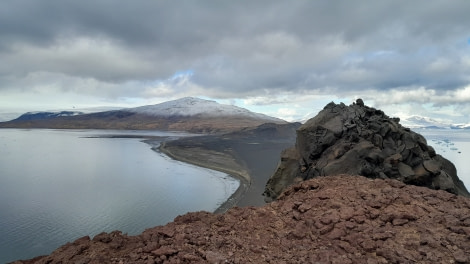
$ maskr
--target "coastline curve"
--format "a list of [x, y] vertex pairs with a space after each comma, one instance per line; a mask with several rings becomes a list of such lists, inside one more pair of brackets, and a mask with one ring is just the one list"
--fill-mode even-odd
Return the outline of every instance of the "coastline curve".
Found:
[[239, 180], [240, 184], [236, 191], [223, 203], [213, 212], [217, 214], [221, 214], [233, 207], [241, 200], [251, 184], [252, 180], [248, 170], [245, 166], [241, 165], [239, 161], [230, 154], [220, 152], [197, 147], [190, 147], [168, 146], [165, 141], [154, 142], [151, 140], [145, 140], [145, 143], [152, 145], [152, 150], [162, 153], [175, 160], [218, 171], [228, 174], [229, 176]]

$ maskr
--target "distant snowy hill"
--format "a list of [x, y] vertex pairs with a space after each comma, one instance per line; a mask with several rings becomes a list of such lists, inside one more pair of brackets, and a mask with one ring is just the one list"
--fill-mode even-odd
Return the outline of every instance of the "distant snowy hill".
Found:
[[470, 124], [454, 124], [449, 128], [456, 129], [470, 129]]
[[470, 128], [470, 124], [453, 124], [449, 122], [439, 120], [427, 117], [425, 117], [413, 115], [414, 116], [411, 116], [406, 118], [402, 118], [400, 122], [403, 126], [411, 128], [426, 128], [447, 129], [468, 129]]
[[50, 119], [60, 117], [66, 117], [79, 115], [83, 114], [83, 112], [73, 111], [62, 111], [58, 112], [28, 112], [24, 114], [23, 114], [14, 120], [20, 121], [25, 120], [39, 120]]
[[231, 105], [220, 104], [214, 101], [190, 97], [183, 98], [154, 105], [143, 106], [134, 108], [124, 109], [122, 110], [146, 115], [167, 117], [176, 116], [183, 116], [188, 117], [192, 116], [213, 117], [233, 116], [242, 117], [247, 117], [257, 119], [269, 120], [278, 122], [283, 120], [258, 113], [252, 112], [246, 109]]
[[14, 120], [6, 122], [0, 122], [0, 127], [21, 128], [55, 128], [59, 129], [63, 128], [78, 129], [121, 129], [186, 131], [196, 133], [222, 133], [236, 131], [240, 129], [254, 127], [267, 123], [286, 124], [284, 120], [257, 113], [235, 106], [220, 104], [214, 101], [199, 99], [197, 98], [187, 97], [181, 99], [165, 102], [160, 104], [124, 109], [83, 114], [65, 111], [57, 113], [49, 112], [33, 112], [27, 113]]

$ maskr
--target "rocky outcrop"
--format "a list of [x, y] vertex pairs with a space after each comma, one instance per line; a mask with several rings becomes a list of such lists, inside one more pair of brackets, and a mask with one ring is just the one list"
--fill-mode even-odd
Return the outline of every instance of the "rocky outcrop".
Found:
[[371, 178], [396, 179], [405, 183], [437, 189], [441, 189], [459, 195], [470, 196], [464, 185], [457, 175], [455, 167], [452, 163], [436, 153], [432, 147], [428, 146], [424, 137], [400, 125], [398, 118], [390, 118], [380, 110], [365, 106], [363, 100], [359, 99], [349, 107], [343, 104], [330, 103], [316, 116], [308, 121], [298, 129], [295, 147], [284, 151], [281, 155], [281, 161], [275, 173], [268, 181], [264, 194], [267, 201], [275, 199], [288, 186], [296, 182], [322, 176], [342, 174], [361, 175]]
[[470, 261], [470, 199], [443, 191], [409, 185], [395, 180], [368, 179], [360, 176], [342, 176], [320, 177], [295, 185], [282, 194], [277, 201], [261, 207], [233, 208], [221, 216], [205, 212], [190, 213], [176, 218], [174, 222], [147, 230], [138, 236], [130, 236], [117, 232], [99, 234], [92, 239], [85, 237], [60, 247], [50, 255], [16, 263], [466, 263]]

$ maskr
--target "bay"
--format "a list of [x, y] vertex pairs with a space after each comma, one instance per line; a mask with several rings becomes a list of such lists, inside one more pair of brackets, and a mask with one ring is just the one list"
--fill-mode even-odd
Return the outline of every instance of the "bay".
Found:
[[[229, 197], [238, 187], [239, 182], [224, 174], [175, 161], [162, 154], [151, 150], [149, 145], [143, 143], [138, 138], [102, 138], [116, 135], [173, 137], [188, 136], [188, 134], [151, 131], [65, 130], [40, 130], [0, 129], [0, 263], [49, 253], [60, 245], [86, 235], [92, 236], [104, 231], [120, 230], [131, 235], [140, 233], [147, 228], [167, 223], [177, 215], [200, 210], [213, 211]], [[468, 189], [470, 185], [470, 167], [467, 162], [470, 151], [470, 130], [430, 129], [414, 129], [427, 139], [429, 145], [433, 146], [437, 152], [455, 164], [459, 177]]]
[[108, 232], [119, 230], [130, 235], [139, 234], [147, 228], [168, 223], [177, 216], [192, 211], [214, 211], [239, 187], [239, 181], [225, 174], [176, 161], [161, 153], [151, 150], [151, 146], [142, 142], [140, 138], [115, 138], [125, 135], [132, 137], [146, 136], [167, 137], [181, 137], [189, 134], [152, 131], [58, 130], [36, 129], [32, 130], [10, 129], [0, 129], [0, 263], [47, 254], [61, 245], [87, 235], [92, 236], [104, 231]]

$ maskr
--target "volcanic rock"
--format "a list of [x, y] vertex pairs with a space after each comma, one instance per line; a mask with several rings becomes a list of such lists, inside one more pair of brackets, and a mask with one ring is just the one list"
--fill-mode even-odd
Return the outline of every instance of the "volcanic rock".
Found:
[[290, 187], [275, 201], [262, 207], [233, 208], [221, 215], [204, 212], [189, 213], [178, 217], [171, 223], [149, 229], [137, 236], [128, 236], [120, 232], [102, 233], [92, 239], [85, 237], [60, 247], [50, 255], [15, 263], [303, 263], [470, 263], [470, 199], [443, 191], [409, 185], [396, 180], [369, 179], [361, 176], [342, 175], [315, 178]]
[[355, 104], [349, 105], [330, 103], [316, 116], [305, 123], [297, 131], [297, 137], [295, 146], [283, 152], [278, 168], [268, 182], [264, 193], [266, 202], [277, 198], [286, 187], [296, 182], [322, 176], [342, 174], [361, 175], [371, 178], [396, 179], [408, 184], [428, 187], [432, 189], [441, 189], [452, 193], [470, 197], [469, 193], [457, 175], [455, 167], [451, 162], [436, 153], [432, 147], [428, 146], [424, 137], [399, 124], [399, 118], [390, 118], [380, 110], [366, 106], [362, 100], [358, 99]]

